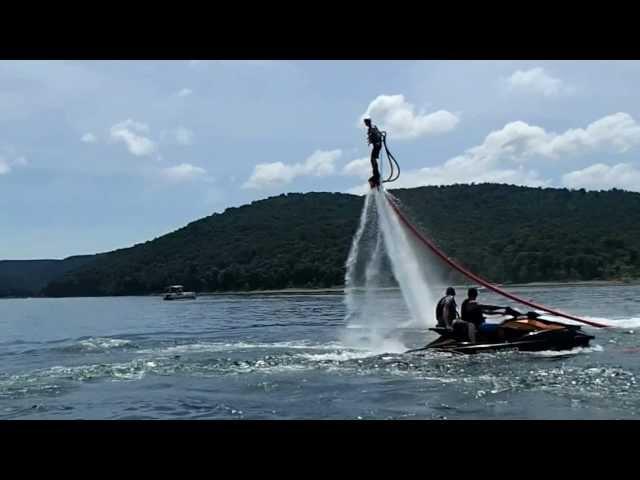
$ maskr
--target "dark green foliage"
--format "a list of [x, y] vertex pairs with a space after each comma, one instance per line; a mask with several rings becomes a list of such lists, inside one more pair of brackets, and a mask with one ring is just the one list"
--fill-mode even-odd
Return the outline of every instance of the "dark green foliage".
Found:
[[0, 297], [15, 297], [35, 296], [52, 280], [59, 277], [68, 271], [79, 267], [95, 259], [93, 255], [86, 256], [76, 256], [61, 260], [0, 260]]
[[566, 189], [530, 188], [490, 184], [403, 189], [394, 192], [426, 232], [432, 236], [448, 255], [456, 259], [476, 273], [494, 282], [572, 281], [623, 279], [640, 277], [640, 194], [615, 189], [604, 192], [571, 191]]
[[[310, 193], [281, 195], [203, 218], [167, 235], [132, 247], [95, 256], [92, 262], [79, 267], [50, 282], [42, 293], [49, 296], [142, 294], [161, 291], [169, 284], [183, 284], [189, 290], [210, 291], [329, 287], [343, 285], [345, 262], [362, 206], [363, 198], [339, 193]], [[413, 220], [452, 257], [483, 277], [499, 283], [516, 282], [618, 279], [640, 277], [640, 194], [620, 191], [592, 192], [482, 184], [404, 189], [393, 191]]]
[[50, 283], [43, 293], [50, 296], [85, 295], [118, 295], [160, 292], [169, 284], [183, 284], [186, 289], [198, 291], [214, 291], [329, 287], [343, 285], [344, 264], [362, 205], [362, 198], [351, 195], [323, 193], [281, 195], [237, 208], [229, 208], [222, 214], [215, 214], [192, 223], [174, 232], [143, 244], [101, 255], [94, 263]]

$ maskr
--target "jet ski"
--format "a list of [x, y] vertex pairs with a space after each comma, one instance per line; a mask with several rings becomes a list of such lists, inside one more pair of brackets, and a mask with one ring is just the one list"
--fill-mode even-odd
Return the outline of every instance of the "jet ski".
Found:
[[511, 316], [488, 331], [476, 331], [476, 343], [469, 342], [466, 328], [450, 330], [442, 327], [429, 328], [441, 336], [424, 347], [406, 352], [410, 353], [428, 350], [446, 351], [455, 353], [468, 354], [506, 350], [515, 350], [531, 352], [551, 350], [555, 351], [568, 350], [578, 347], [587, 347], [594, 337], [583, 332], [581, 326], [575, 325], [569, 325], [541, 318], [537, 312], [530, 312], [522, 314], [512, 309], [507, 309], [506, 313]]

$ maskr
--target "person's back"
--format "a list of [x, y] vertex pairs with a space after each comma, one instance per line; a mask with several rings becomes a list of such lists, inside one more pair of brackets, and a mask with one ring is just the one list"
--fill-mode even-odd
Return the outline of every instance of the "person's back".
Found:
[[369, 144], [371, 144], [375, 146], [380, 145], [382, 141], [382, 135], [379, 129], [375, 125], [371, 124], [368, 127], [367, 136]]
[[476, 298], [468, 298], [463, 301], [461, 307], [461, 311], [460, 315], [462, 320], [473, 324], [477, 327], [484, 323], [485, 319], [483, 315], [481, 306], [477, 303]]
[[446, 290], [446, 295], [439, 300], [436, 307], [436, 314], [437, 326], [440, 327], [450, 328], [454, 320], [458, 317], [457, 306], [455, 300], [455, 291], [451, 286]]

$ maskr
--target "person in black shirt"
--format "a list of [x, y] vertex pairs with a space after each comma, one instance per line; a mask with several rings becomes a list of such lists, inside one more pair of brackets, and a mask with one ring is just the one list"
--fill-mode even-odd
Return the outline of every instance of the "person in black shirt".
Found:
[[365, 118], [364, 122], [368, 129], [367, 132], [368, 143], [373, 145], [371, 153], [371, 162], [373, 174], [368, 180], [371, 187], [372, 188], [379, 186], [380, 182], [380, 175], [377, 161], [382, 147], [382, 134], [375, 125], [372, 124], [370, 118]]
[[493, 313], [497, 310], [501, 310], [505, 308], [500, 306], [484, 305], [477, 303], [478, 292], [476, 288], [469, 288], [468, 293], [468, 298], [464, 300], [461, 306], [461, 321], [465, 323], [468, 331], [469, 340], [473, 343], [475, 343], [477, 330], [481, 330], [484, 328], [485, 320], [484, 313]]

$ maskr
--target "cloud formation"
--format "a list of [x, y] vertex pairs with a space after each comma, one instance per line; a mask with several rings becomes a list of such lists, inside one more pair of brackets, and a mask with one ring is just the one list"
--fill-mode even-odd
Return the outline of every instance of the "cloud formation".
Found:
[[542, 95], [546, 97], [556, 96], [563, 93], [570, 93], [573, 89], [569, 87], [561, 80], [546, 73], [544, 69], [540, 67], [536, 67], [528, 70], [517, 70], [506, 80], [511, 91], [515, 91]]
[[88, 132], [90, 133], [86, 133], [81, 137], [81, 141], [84, 143], [94, 143], [97, 141], [97, 137], [92, 133]]
[[[538, 126], [533, 126], [521, 121], [510, 122], [501, 129], [488, 134], [482, 144], [470, 148], [463, 153], [446, 161], [442, 165], [404, 172], [395, 186], [408, 188], [423, 185], [442, 185], [455, 183], [492, 182], [532, 186], [551, 185], [551, 180], [542, 177], [531, 165], [551, 159], [557, 160], [567, 156], [579, 156], [598, 152], [623, 153], [640, 145], [640, 126], [629, 114], [621, 112], [606, 116], [591, 123], [585, 128], [570, 129], [562, 133], [549, 132]], [[630, 188], [636, 184], [635, 170], [630, 165], [619, 165], [611, 167], [601, 164], [565, 175], [563, 182], [569, 186], [585, 186], [604, 185], [615, 186], [617, 180]], [[361, 160], [349, 163], [343, 172], [362, 176], [360, 168], [364, 169], [365, 163]], [[352, 193], [362, 193], [364, 185], [360, 185], [351, 190]], [[596, 182], [599, 175], [602, 183]]]
[[1, 157], [0, 158], [0, 175], [4, 175], [9, 173], [11, 171], [11, 167], [8, 162]]
[[627, 163], [621, 163], [611, 166], [602, 163], [598, 163], [581, 170], [574, 171], [563, 175], [562, 180], [563, 185], [569, 188], [584, 188], [592, 190], [607, 190], [613, 188], [619, 188], [632, 191], [640, 191], [640, 171], [634, 165]]
[[131, 154], [137, 156], [147, 156], [153, 154], [156, 150], [156, 145], [151, 139], [142, 135], [142, 133], [149, 133], [149, 127], [145, 124], [128, 119], [111, 127], [110, 132], [111, 139], [116, 142], [120, 142], [124, 143]]
[[243, 188], [255, 189], [275, 187], [290, 183], [296, 178], [302, 176], [325, 176], [333, 174], [335, 170], [335, 161], [343, 154], [341, 150], [337, 149], [329, 151], [317, 150], [302, 163], [288, 164], [281, 162], [266, 163], [256, 165], [250, 178], [243, 184]]
[[371, 176], [371, 162], [369, 157], [363, 157], [365, 158], [356, 159], [348, 163], [344, 166], [342, 171], [343, 175], [354, 176], [361, 178], [366, 179]]
[[28, 161], [23, 157], [18, 157], [11, 160], [0, 154], [0, 175], [5, 175], [10, 173], [13, 169], [13, 167], [22, 167], [27, 165]]
[[640, 144], [640, 126], [629, 114], [620, 112], [606, 116], [591, 123], [585, 128], [570, 129], [560, 134], [549, 132], [538, 126], [533, 126], [521, 121], [511, 122], [501, 129], [490, 133], [482, 144], [467, 151], [460, 162], [467, 158], [481, 164], [491, 164], [501, 159], [510, 159], [520, 162], [535, 156], [556, 159], [566, 155], [582, 155], [602, 151], [607, 151], [615, 153], [623, 153]]
[[445, 110], [440, 110], [428, 114], [423, 112], [415, 113], [415, 107], [406, 101], [403, 95], [380, 95], [370, 103], [365, 113], [360, 117], [359, 126], [364, 118], [369, 117], [383, 130], [385, 130], [396, 139], [408, 139], [445, 133], [454, 129], [460, 123], [457, 115]]
[[186, 182], [195, 180], [206, 176], [206, 170], [188, 163], [183, 163], [172, 167], [168, 167], [161, 170], [161, 175], [167, 180], [174, 182]]

